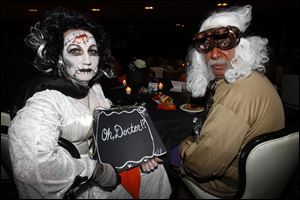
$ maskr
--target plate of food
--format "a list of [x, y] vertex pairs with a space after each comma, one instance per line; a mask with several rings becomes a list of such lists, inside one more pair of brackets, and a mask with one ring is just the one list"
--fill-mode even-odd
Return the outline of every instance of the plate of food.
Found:
[[152, 98], [152, 100], [156, 102], [158, 104], [157, 107], [158, 110], [176, 110], [176, 106], [173, 101], [173, 98], [170, 96], [163, 94], [161, 95], [157, 95]]
[[196, 104], [189, 103], [187, 104], [182, 104], [180, 107], [181, 110], [191, 113], [196, 113], [204, 111], [204, 107]]

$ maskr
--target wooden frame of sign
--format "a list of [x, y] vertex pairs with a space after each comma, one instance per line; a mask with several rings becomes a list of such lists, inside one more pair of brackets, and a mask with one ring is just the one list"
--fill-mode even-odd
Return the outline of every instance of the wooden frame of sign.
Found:
[[167, 152], [149, 115], [145, 107], [141, 106], [126, 106], [124, 107], [119, 107], [114, 109], [106, 110], [95, 109], [94, 114], [94, 137], [97, 154], [97, 157], [100, 163], [108, 163], [115, 167], [119, 172], [136, 166], [145, 160], [165, 154]]

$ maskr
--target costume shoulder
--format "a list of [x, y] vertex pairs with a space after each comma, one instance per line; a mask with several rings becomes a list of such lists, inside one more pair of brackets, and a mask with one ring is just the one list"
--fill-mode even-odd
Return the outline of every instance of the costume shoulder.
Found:
[[14, 118], [18, 110], [22, 108], [25, 105], [26, 101], [36, 93], [47, 89], [52, 90], [56, 90], [68, 96], [79, 99], [85, 97], [88, 93], [88, 88], [85, 88], [80, 86], [76, 86], [70, 81], [64, 78], [59, 78], [44, 76], [38, 76], [40, 77], [35, 77], [23, 85], [18, 93], [18, 94], [15, 99], [11, 109], [11, 118]]

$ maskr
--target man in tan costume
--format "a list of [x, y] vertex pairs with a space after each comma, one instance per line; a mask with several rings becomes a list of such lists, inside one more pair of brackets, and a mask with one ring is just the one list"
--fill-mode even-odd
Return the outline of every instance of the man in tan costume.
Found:
[[268, 40], [257, 36], [247, 37], [241, 36], [250, 24], [252, 7], [248, 5], [243, 7], [237, 7], [220, 12], [215, 12], [203, 22], [199, 32], [194, 37], [194, 48], [191, 48], [189, 53], [190, 63], [187, 73], [187, 84], [194, 97], [204, 96], [209, 82], [215, 80], [216, 82], [215, 93], [212, 98], [213, 102], [206, 119], [200, 132], [200, 137], [196, 138], [191, 136], [182, 141], [179, 146], [179, 150], [181, 159], [181, 172], [187, 176], [204, 190], [214, 195], [222, 197], [231, 197], [237, 192], [238, 174], [238, 159], [241, 150], [248, 141], [258, 135], [284, 128], [285, 121], [284, 116], [283, 106], [279, 96], [272, 84], [264, 74], [265, 70], [265, 64], [268, 60], [267, 47]]

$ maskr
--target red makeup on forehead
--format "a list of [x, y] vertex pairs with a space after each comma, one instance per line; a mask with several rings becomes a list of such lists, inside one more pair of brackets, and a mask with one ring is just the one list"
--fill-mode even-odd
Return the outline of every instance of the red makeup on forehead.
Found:
[[82, 42], [84, 43], [88, 42], [88, 35], [86, 33], [82, 33], [84, 34], [81, 34], [77, 36], [76, 35], [72, 41], [72, 43], [77, 43], [78, 44]]

